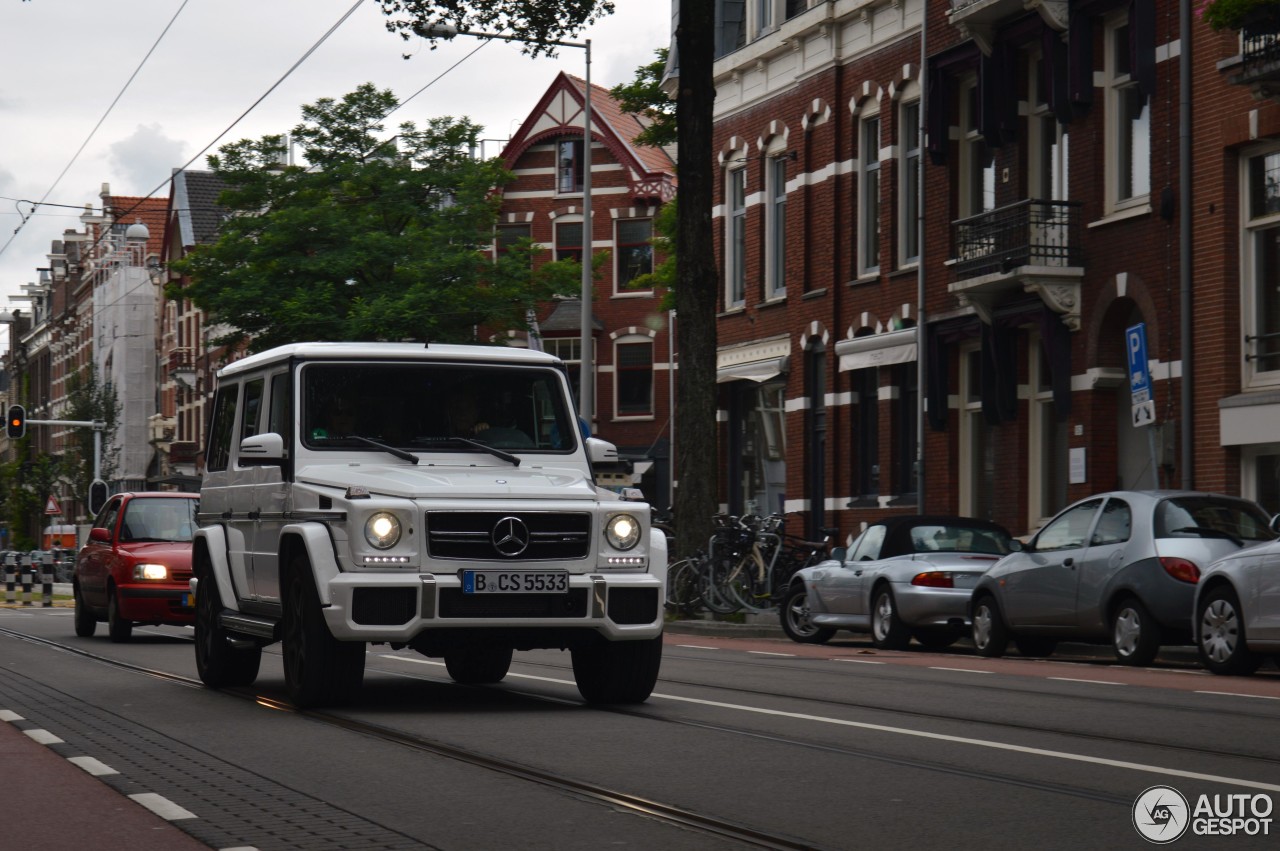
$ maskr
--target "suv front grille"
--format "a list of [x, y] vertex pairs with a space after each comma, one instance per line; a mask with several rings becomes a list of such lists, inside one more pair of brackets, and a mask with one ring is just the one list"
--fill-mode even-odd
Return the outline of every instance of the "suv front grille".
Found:
[[[520, 562], [584, 559], [588, 555], [592, 522], [591, 515], [587, 513], [477, 511], [473, 512], [428, 512], [426, 518], [428, 553], [436, 559], [478, 560]], [[516, 547], [510, 546], [501, 549], [494, 544], [510, 531], [509, 526], [498, 532], [498, 525], [515, 520], [523, 535], [527, 531], [527, 543], [521, 551], [512, 554]]]
[[445, 588], [440, 590], [439, 613], [440, 618], [585, 618], [587, 613], [588, 595], [585, 588], [575, 588], [564, 594], [464, 594], [461, 589]]

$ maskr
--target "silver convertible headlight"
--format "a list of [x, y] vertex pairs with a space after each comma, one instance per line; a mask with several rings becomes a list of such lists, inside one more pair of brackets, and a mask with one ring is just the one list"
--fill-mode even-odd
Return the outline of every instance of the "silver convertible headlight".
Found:
[[387, 512], [379, 512], [370, 516], [365, 523], [365, 536], [370, 545], [378, 549], [388, 549], [395, 546], [399, 542], [401, 535], [401, 524], [395, 515]]
[[640, 540], [641, 525], [636, 518], [628, 514], [620, 514], [612, 517], [607, 522], [605, 531], [607, 540], [615, 549], [625, 551], [634, 548]]

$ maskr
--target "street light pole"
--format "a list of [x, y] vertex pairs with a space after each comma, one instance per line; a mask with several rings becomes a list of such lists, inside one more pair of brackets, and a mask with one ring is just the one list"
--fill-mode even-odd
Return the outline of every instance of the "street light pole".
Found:
[[583, 246], [580, 302], [581, 306], [579, 392], [579, 414], [589, 425], [592, 421], [595, 407], [594, 391], [595, 379], [592, 312], [593, 292], [592, 263], [593, 252], [592, 189], [592, 114], [591, 91], [591, 40], [587, 39], [583, 42], [531, 39], [509, 34], [463, 31], [451, 26], [438, 24], [417, 30], [420, 36], [428, 38], [438, 37], [448, 39], [461, 35], [484, 39], [578, 48], [585, 49], [585, 66], [583, 163]]

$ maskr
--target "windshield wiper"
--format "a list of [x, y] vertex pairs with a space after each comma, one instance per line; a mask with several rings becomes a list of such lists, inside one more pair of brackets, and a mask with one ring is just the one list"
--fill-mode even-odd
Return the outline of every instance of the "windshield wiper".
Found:
[[517, 456], [479, 441], [462, 437], [450, 437], [445, 440], [452, 442], [461, 443], [486, 452], [517, 467], [521, 465], [521, 459]]
[[1189, 526], [1173, 530], [1175, 534], [1182, 533], [1193, 533], [1204, 537], [1217, 538], [1221, 538], [1230, 540], [1238, 546], [1244, 546], [1243, 540], [1230, 532], [1210, 527], [1194, 526]]
[[348, 435], [348, 437], [387, 452], [398, 458], [409, 462], [416, 465], [420, 463], [420, 459], [413, 454], [404, 450], [391, 446], [370, 438], [359, 435]]

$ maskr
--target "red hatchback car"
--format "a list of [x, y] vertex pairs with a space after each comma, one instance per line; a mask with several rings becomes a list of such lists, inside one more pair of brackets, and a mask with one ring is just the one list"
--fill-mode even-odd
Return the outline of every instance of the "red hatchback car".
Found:
[[193, 535], [197, 528], [198, 493], [144, 492], [113, 495], [96, 518], [87, 542], [77, 557], [73, 582], [76, 634], [85, 638], [93, 635], [99, 620], [106, 620], [111, 641], [122, 642], [129, 640], [134, 623], [181, 625], [194, 624], [194, 612], [189, 587]]

